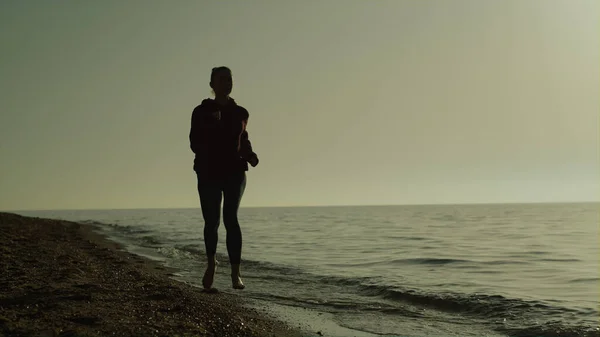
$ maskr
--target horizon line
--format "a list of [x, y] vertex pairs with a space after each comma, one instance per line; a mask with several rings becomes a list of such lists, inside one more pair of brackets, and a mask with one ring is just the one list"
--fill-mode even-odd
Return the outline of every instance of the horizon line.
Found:
[[[587, 201], [536, 201], [514, 202], [474, 202], [452, 203], [422, 203], [390, 204], [358, 204], [336, 205], [298, 205], [276, 206], [241, 206], [240, 209], [293, 208], [313, 208], [340, 207], [344, 208], [349, 207], [388, 207], [419, 206], [474, 206], [497, 205], [533, 205], [556, 204], [595, 204], [600, 203], [600, 200], [589, 200]], [[143, 207], [105, 208], [75, 208], [35, 209], [4, 210], [0, 209], [0, 213], [23, 212], [65, 211], [103, 211], [146, 210], [175, 210], [200, 209], [200, 205], [196, 207]]]

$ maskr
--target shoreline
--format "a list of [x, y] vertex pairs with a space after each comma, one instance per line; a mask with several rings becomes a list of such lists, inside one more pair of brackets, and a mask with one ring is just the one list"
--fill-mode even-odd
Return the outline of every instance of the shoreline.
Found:
[[[597, 321], [580, 321], [573, 312], [591, 306], [562, 306], [538, 307], [537, 302], [531, 298], [512, 297], [498, 298], [498, 292], [493, 290], [479, 294], [492, 297], [490, 302], [478, 303], [479, 297], [451, 297], [449, 303], [430, 303], [445, 292], [422, 292], [424, 301], [405, 301], [403, 288], [399, 290], [399, 298], [393, 298], [392, 309], [389, 313], [385, 304], [378, 308], [370, 305], [381, 301], [380, 291], [385, 292], [393, 282], [373, 282], [377, 287], [369, 289], [369, 282], [358, 281], [359, 285], [349, 289], [343, 288], [353, 276], [338, 275], [332, 279], [327, 279], [328, 270], [315, 271], [293, 260], [277, 257], [259, 250], [245, 262], [250, 287], [243, 291], [232, 290], [227, 281], [227, 260], [224, 254], [219, 257], [223, 264], [216, 285], [224, 296], [245, 307], [242, 313], [254, 309], [252, 313], [268, 320], [273, 319], [293, 330], [300, 330], [303, 337], [314, 336], [342, 337], [353, 336], [420, 336], [428, 334], [442, 336], [441, 332], [473, 335], [478, 330], [480, 335], [505, 336], [524, 334], [584, 336], [597, 334]], [[70, 240], [57, 229], [49, 229], [48, 233], [40, 232], [47, 238], [38, 247], [34, 244], [39, 237], [37, 229], [31, 229], [23, 234], [18, 221], [30, 226], [32, 222], [55, 222], [67, 227], [76, 225], [79, 231], [69, 234], [85, 241], [88, 250], [90, 236], [101, 238], [97, 242], [111, 247], [128, 258], [134, 257], [142, 266], [150, 268], [159, 276], [188, 286], [191, 291], [200, 292], [202, 272], [206, 264], [203, 251], [199, 245], [202, 238], [197, 232], [197, 219], [192, 218], [193, 214], [168, 213], [157, 221], [153, 216], [163, 212], [131, 213], [106, 212], [72, 213], [59, 211], [15, 214], [0, 213], [0, 324], [0, 337], [4, 336], [4, 322], [8, 321], [2, 310], [11, 308], [3, 307], [4, 301], [17, 303], [20, 295], [7, 292], [11, 275], [5, 275], [10, 268], [33, 269], [28, 265], [33, 259], [27, 253], [57, 257], [62, 260], [58, 264], [39, 258], [38, 262], [55, 264], [46, 269], [60, 271], [65, 261], [85, 274], [87, 270], [78, 266], [87, 263], [86, 257], [73, 251], [65, 252], [64, 246], [58, 245], [58, 253], [47, 248], [57, 242]], [[519, 314], [519, 318], [500, 325], [486, 314], [479, 316], [463, 315], [464, 310], [473, 312], [473, 308], [482, 308], [494, 315]], [[407, 310], [428, 309], [426, 317], [416, 318], [394, 311], [394, 307], [413, 306]], [[82, 294], [81, 283], [74, 289], [59, 289], [66, 292], [57, 297], [60, 302]], [[23, 283], [43, 284], [33, 271], [26, 269], [30, 282], [23, 276], [18, 287], [27, 288]], [[23, 316], [22, 324], [39, 319], [27, 312]], [[97, 325], [93, 317], [83, 315], [83, 324]], [[4, 226], [2, 216], [16, 218], [15, 223]], [[559, 318], [553, 322], [538, 314], [547, 312]], [[354, 307], [348, 300], [355, 294], [360, 307]], [[166, 222], [184, 216], [175, 228]], [[45, 276], [54, 288], [64, 288], [54, 280]], [[570, 322], [559, 317], [563, 313], [577, 319]], [[100, 256], [100, 263], [110, 265], [115, 262]], [[279, 238], [269, 236], [259, 241], [266, 243]], [[18, 252], [19, 245], [28, 245], [24, 252]], [[38, 291], [29, 285], [28, 290], [35, 296]], [[251, 335], [277, 335], [259, 331]], [[7, 263], [16, 255], [20, 261]], [[362, 302], [361, 295], [372, 296]], [[272, 250], [276, 255], [279, 251], [290, 254], [285, 250]], [[322, 279], [327, 284], [317, 288]], [[177, 328], [174, 321], [166, 325]], [[202, 335], [219, 335], [210, 331]], [[533, 311], [526, 311], [532, 305], [536, 307]], [[179, 232], [171, 237], [171, 230]], [[339, 297], [347, 293], [347, 298]], [[513, 307], [520, 310], [509, 311]], [[56, 335], [45, 333], [37, 335]]]
[[0, 336], [215, 336], [275, 336], [298, 337], [316, 334], [292, 326], [263, 310], [254, 309], [243, 296], [225, 293], [209, 294], [202, 292], [200, 288], [172, 279], [174, 269], [163, 266], [158, 262], [128, 252], [119, 244], [96, 232], [94, 226], [74, 222], [22, 216], [17, 214], [0, 212], [0, 229], [2, 239], [0, 250]]

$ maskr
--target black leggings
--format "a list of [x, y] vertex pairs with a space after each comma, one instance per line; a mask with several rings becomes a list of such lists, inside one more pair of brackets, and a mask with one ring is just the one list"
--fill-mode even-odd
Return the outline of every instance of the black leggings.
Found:
[[209, 258], [216, 254], [218, 239], [218, 229], [220, 222], [221, 200], [223, 199], [223, 222], [226, 229], [226, 242], [229, 259], [231, 264], [239, 264], [241, 260], [242, 240], [242, 235], [237, 215], [239, 207], [246, 185], [246, 176], [245, 172], [240, 172], [222, 179], [206, 181], [202, 179], [198, 176], [198, 190], [204, 222], [204, 237], [206, 253]]

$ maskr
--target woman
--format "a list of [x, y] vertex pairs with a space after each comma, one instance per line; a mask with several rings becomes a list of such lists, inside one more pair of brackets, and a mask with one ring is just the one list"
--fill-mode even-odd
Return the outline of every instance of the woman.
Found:
[[220, 217], [221, 202], [223, 199], [223, 220], [226, 231], [226, 244], [231, 266], [232, 288], [241, 290], [245, 287], [242, 281], [240, 271], [242, 235], [237, 215], [241, 199], [245, 189], [248, 163], [255, 167], [259, 161], [251, 146], [246, 129], [249, 116], [248, 111], [239, 105], [229, 96], [232, 90], [232, 74], [230, 69], [226, 67], [212, 68], [210, 84], [216, 99], [206, 99], [194, 109], [191, 120], [190, 147], [195, 154], [194, 167], [197, 177], [197, 185], [204, 222], [204, 237], [207, 259], [207, 267], [202, 281], [205, 289], [212, 289], [217, 264], [216, 255]]

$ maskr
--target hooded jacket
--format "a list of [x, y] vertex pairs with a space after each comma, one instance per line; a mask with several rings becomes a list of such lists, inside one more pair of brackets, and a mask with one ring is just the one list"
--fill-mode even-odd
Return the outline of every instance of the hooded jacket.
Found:
[[222, 106], [212, 99], [206, 99], [192, 111], [191, 128], [189, 136], [191, 150], [195, 153], [194, 170], [199, 175], [207, 179], [222, 178], [228, 175], [248, 170], [248, 162], [253, 158], [259, 159], [254, 152], [246, 130], [249, 117], [248, 111], [241, 106], [237, 105], [232, 98], [228, 105]]

